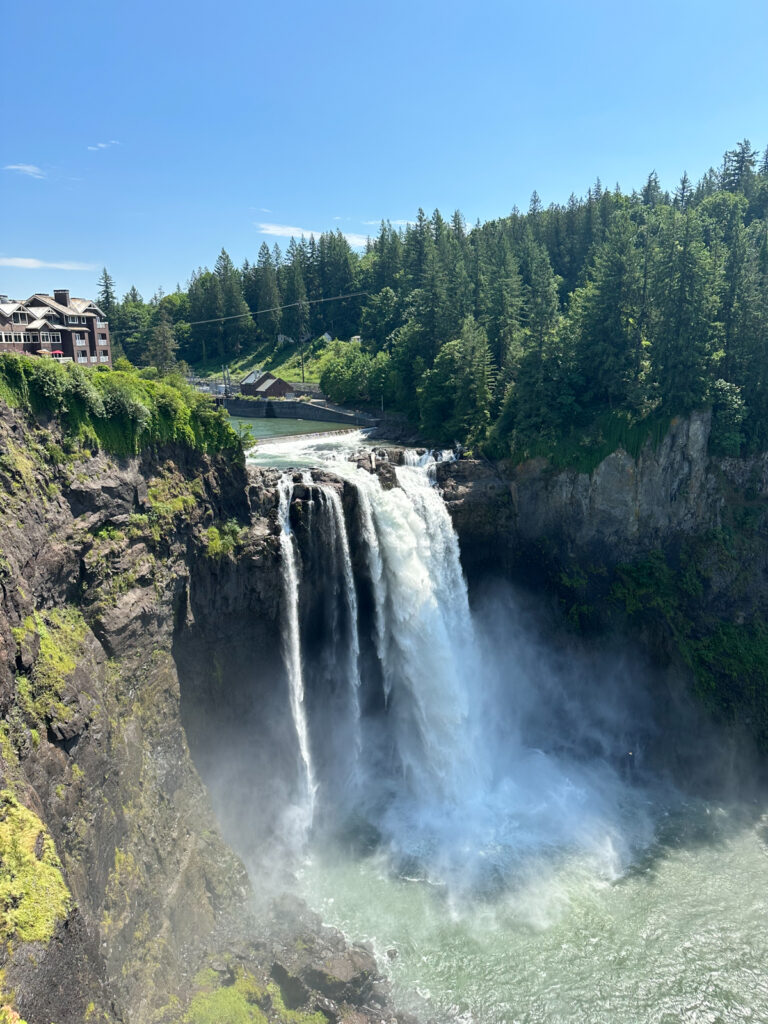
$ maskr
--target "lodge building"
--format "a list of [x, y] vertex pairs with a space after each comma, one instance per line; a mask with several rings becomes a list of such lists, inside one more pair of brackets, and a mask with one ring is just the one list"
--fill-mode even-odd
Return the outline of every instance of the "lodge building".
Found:
[[80, 298], [70, 298], [69, 289], [54, 290], [53, 296], [37, 293], [24, 301], [9, 300], [4, 296], [0, 296], [0, 352], [12, 352], [49, 356], [55, 359], [90, 366], [112, 366], [109, 327], [105, 315], [93, 301]]

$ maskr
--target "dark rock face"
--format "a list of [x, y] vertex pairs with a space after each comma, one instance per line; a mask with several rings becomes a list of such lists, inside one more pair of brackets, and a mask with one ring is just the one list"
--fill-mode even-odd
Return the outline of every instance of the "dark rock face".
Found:
[[[291, 742], [279, 639], [281, 596], [275, 471], [251, 472], [179, 449], [131, 460], [63, 453], [55, 424], [40, 430], [0, 405], [0, 485], [5, 495], [0, 514], [0, 709], [4, 717], [0, 763], [0, 786], [41, 819], [36, 851], [48, 829], [58, 854], [72, 904], [45, 941], [3, 943], [2, 1007], [15, 991], [17, 1011], [31, 1024], [80, 1024], [84, 1020], [178, 1023], [196, 990], [195, 973], [221, 950], [227, 971], [246, 969], [266, 983], [271, 965], [286, 958], [304, 924], [284, 909], [254, 914], [251, 887], [242, 863], [222, 839], [197, 764], [216, 799], [226, 793], [228, 779], [215, 776], [216, 751], [241, 744], [254, 748], [254, 726], [260, 725], [265, 766]], [[320, 973], [326, 952], [345, 981], [344, 998], [362, 998], [361, 963], [344, 968], [345, 943], [306, 940]], [[343, 1021], [375, 1019], [358, 1008], [335, 1003], [304, 980], [309, 996]], [[249, 815], [260, 794], [248, 793]], [[254, 935], [267, 933], [270, 942], [253, 942]]]
[[466, 460], [438, 464], [437, 478], [460, 540], [463, 564], [470, 583], [493, 576], [522, 585], [548, 600], [579, 629], [629, 644], [656, 667], [657, 704], [669, 707], [669, 720], [662, 723], [674, 735], [675, 705], [696, 693], [716, 719], [730, 731], [734, 746], [768, 748], [768, 699], [762, 686], [746, 687], [744, 679], [758, 663], [767, 665], [760, 637], [768, 618], [768, 458], [763, 454], [743, 460], [708, 456], [710, 414], [702, 412], [674, 421], [657, 449], [647, 444], [636, 460], [619, 449], [589, 473], [556, 469], [539, 459], [517, 465]]
[[[501, 545], [507, 564], [514, 564], [527, 545], [545, 546], [563, 560], [596, 558], [616, 564], [663, 545], [682, 535], [697, 533], [720, 525], [724, 500], [721, 472], [741, 460], [710, 460], [707, 451], [710, 423], [709, 413], [693, 413], [689, 419], [676, 420], [657, 450], [647, 445], [637, 460], [620, 450], [607, 457], [591, 474], [552, 469], [543, 459], [515, 465], [503, 462], [495, 465], [464, 460], [438, 465], [438, 480], [465, 549], [475, 550], [480, 558], [486, 544]], [[740, 474], [752, 472], [744, 467]]]

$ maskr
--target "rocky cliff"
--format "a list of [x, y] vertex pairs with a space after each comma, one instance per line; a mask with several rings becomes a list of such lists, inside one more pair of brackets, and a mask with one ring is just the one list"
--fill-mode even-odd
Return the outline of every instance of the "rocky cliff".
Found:
[[[55, 422], [34, 423], [3, 406], [0, 410], [0, 913], [0, 1019], [42, 1024], [88, 1021], [171, 1024], [234, 1020], [291, 1024], [394, 1019], [370, 952], [353, 947], [290, 899], [256, 904], [243, 858], [254, 872], [264, 845], [279, 843], [273, 809], [289, 799], [293, 736], [280, 643], [281, 591], [275, 470], [251, 470], [177, 446], [122, 460], [88, 452], [61, 434]], [[438, 480], [458, 531], [469, 580], [498, 574], [553, 598], [573, 632], [625, 637], [690, 686], [715, 716], [768, 744], [768, 458], [717, 460], [707, 454], [709, 419], [703, 413], [677, 422], [657, 448], [647, 445], [637, 460], [616, 451], [590, 474], [555, 470], [541, 461], [514, 466], [463, 459], [438, 466]], [[308, 577], [312, 576], [311, 488], [297, 478], [291, 514]], [[316, 481], [338, 488], [355, 539], [355, 488], [320, 474]], [[322, 582], [306, 589], [307, 628], [324, 619]], [[388, 461], [361, 459], [389, 487], [396, 486], [394, 450]], [[268, 792], [255, 789], [251, 777], [275, 779]], [[280, 873], [267, 886], [279, 890]]]
[[123, 460], [83, 451], [51, 422], [35, 423], [0, 405], [0, 755], [0, 1020], [23, 1018], [31, 1024], [106, 1022], [301, 1021], [360, 1021], [392, 1017], [370, 953], [347, 948], [342, 938], [291, 902], [254, 910], [253, 893], [243, 863], [223, 840], [190, 752], [185, 721], [203, 767], [210, 747], [201, 742], [206, 702], [216, 701], [236, 721], [239, 708], [227, 693], [248, 694], [254, 656], [262, 656], [264, 697], [280, 668], [278, 633], [279, 563], [273, 529], [275, 494], [258, 475], [249, 482], [243, 468], [178, 446]]
[[708, 454], [710, 414], [704, 411], [674, 422], [657, 448], [648, 442], [636, 460], [619, 449], [589, 473], [555, 469], [540, 459], [517, 465], [464, 459], [439, 465], [438, 480], [461, 540], [462, 556], [470, 579], [496, 573], [552, 597], [577, 631], [621, 635], [642, 646], [659, 667], [671, 666], [683, 673], [705, 706], [723, 721], [743, 728], [768, 750], [768, 456], [763, 454], [747, 459], [714, 458]]

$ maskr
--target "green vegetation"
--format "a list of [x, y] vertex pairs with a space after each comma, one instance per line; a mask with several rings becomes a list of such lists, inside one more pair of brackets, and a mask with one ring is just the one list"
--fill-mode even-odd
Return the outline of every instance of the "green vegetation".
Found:
[[200, 990], [193, 998], [184, 1019], [184, 1024], [265, 1024], [271, 1021], [280, 1024], [326, 1024], [327, 1018], [321, 1013], [307, 1013], [286, 1009], [279, 987], [272, 981], [261, 987], [254, 978], [241, 968], [237, 968], [234, 983], [218, 987], [222, 984], [215, 972], [208, 970], [200, 972], [194, 981]]
[[35, 613], [27, 618], [23, 625], [13, 630], [15, 640], [21, 650], [35, 635], [39, 638], [39, 651], [30, 676], [17, 676], [17, 689], [19, 704], [32, 724], [54, 718], [66, 720], [71, 716], [70, 709], [60, 701], [68, 678], [74, 671], [88, 628], [79, 609], [73, 606], [65, 606], [60, 609]]
[[11, 791], [6, 789], [0, 792], [0, 941], [7, 944], [15, 940], [30, 942], [48, 942], [53, 936], [57, 923], [66, 917], [70, 903], [70, 895], [62, 876], [61, 865], [52, 840], [41, 821], [32, 811], [20, 804]]
[[130, 455], [152, 446], [172, 442], [205, 452], [225, 451], [237, 459], [242, 459], [242, 449], [225, 413], [215, 407], [211, 400], [188, 386], [180, 376], [158, 377], [157, 373], [139, 374], [129, 366], [116, 370], [87, 370], [75, 364], [62, 364], [49, 359], [2, 354], [0, 358], [0, 393], [11, 405], [28, 409], [35, 414], [52, 414], [58, 417], [66, 434], [88, 447], [120, 455]]
[[240, 536], [240, 526], [234, 519], [219, 526], [212, 526], [207, 529], [204, 537], [205, 551], [206, 556], [213, 559], [221, 559], [237, 548]]
[[[384, 222], [361, 256], [351, 249], [339, 230], [289, 243], [286, 253], [263, 244], [256, 260], [237, 269], [223, 250], [213, 269], [194, 274], [188, 289], [144, 303], [133, 288], [120, 304], [112, 291], [99, 295], [127, 354], [137, 365], [151, 360], [158, 325], [171, 325], [180, 358], [209, 373], [230, 362], [236, 374], [258, 365], [293, 379], [319, 380], [331, 400], [375, 405], [404, 413], [433, 441], [468, 443], [495, 457], [525, 458], [536, 455], [589, 468], [617, 445], [637, 446], [657, 436], [669, 419], [703, 406], [713, 407], [712, 451], [728, 456], [768, 448], [768, 150], [761, 158], [744, 139], [694, 186], [685, 174], [673, 194], [663, 191], [654, 172], [640, 190], [627, 194], [595, 184], [584, 197], [544, 209], [534, 192], [529, 210], [467, 229], [460, 212], [445, 220], [438, 210], [429, 218], [422, 212], [402, 231]], [[326, 332], [335, 340], [327, 347], [320, 338]]]
[[723, 592], [740, 607], [751, 589], [752, 579], [747, 569], [756, 531], [763, 529], [760, 519], [744, 527], [742, 509], [731, 509], [731, 518], [742, 521], [740, 530], [726, 529], [687, 539], [678, 550], [665, 553], [659, 550], [610, 572], [603, 566], [588, 566], [560, 575], [557, 584], [567, 616], [579, 631], [609, 628], [614, 631], [629, 621], [635, 633], [666, 637], [671, 647], [692, 672], [696, 694], [712, 712], [727, 721], [748, 721], [762, 749], [768, 750], [768, 693], [763, 682], [768, 678], [768, 624], [758, 610], [736, 620], [718, 609], [719, 602], [712, 600], [713, 595]]

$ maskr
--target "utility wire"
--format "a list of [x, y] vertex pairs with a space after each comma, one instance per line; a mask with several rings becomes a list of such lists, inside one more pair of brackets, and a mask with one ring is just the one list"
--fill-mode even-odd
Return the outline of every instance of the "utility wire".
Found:
[[[302, 300], [292, 303], [255, 311], [198, 321], [186, 322], [190, 326], [221, 322], [255, 316], [305, 305], [311, 305], [369, 295], [368, 291], [360, 291], [354, 293], [324, 298], [309, 300]], [[109, 336], [138, 333], [135, 331], [124, 330], [111, 332]]]

